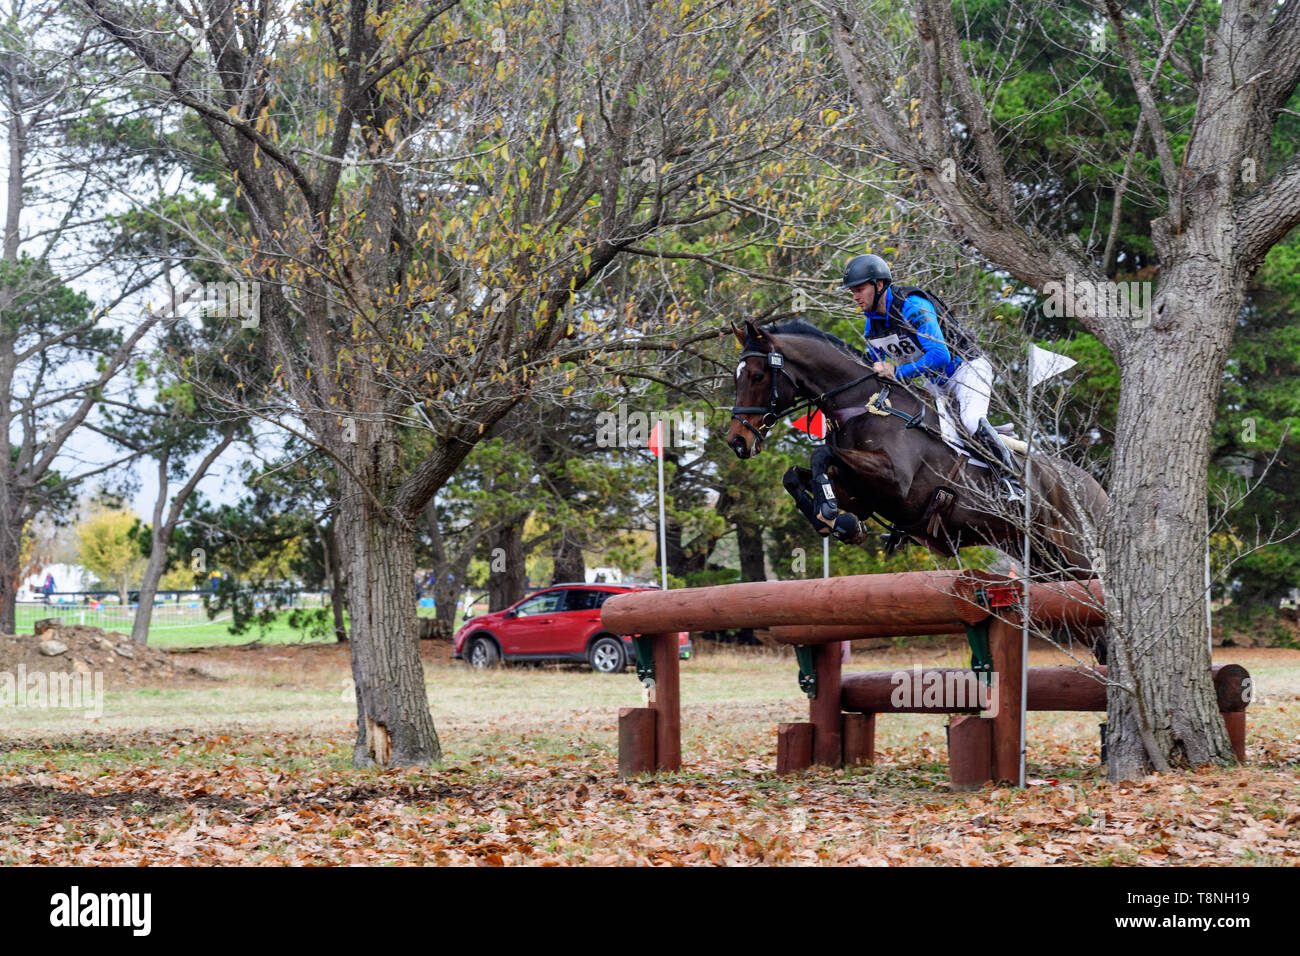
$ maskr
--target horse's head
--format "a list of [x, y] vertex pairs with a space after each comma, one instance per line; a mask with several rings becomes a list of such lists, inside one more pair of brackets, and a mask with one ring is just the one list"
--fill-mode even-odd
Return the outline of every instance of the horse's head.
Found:
[[733, 330], [743, 349], [736, 370], [736, 395], [727, 443], [742, 460], [758, 454], [769, 431], [783, 412], [796, 402], [796, 389], [794, 381], [784, 367], [784, 357], [771, 335], [746, 322], [743, 330], [733, 325]]

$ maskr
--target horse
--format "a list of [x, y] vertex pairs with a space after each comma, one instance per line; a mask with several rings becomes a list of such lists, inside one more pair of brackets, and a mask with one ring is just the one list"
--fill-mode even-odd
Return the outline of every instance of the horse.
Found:
[[[888, 552], [905, 536], [946, 558], [968, 545], [990, 545], [1018, 561], [1024, 550], [1023, 508], [1004, 505], [993, 470], [945, 442], [933, 403], [902, 383], [876, 374], [862, 356], [841, 340], [799, 319], [767, 327], [731, 327], [743, 349], [736, 371], [736, 399], [726, 443], [742, 461], [759, 454], [774, 423], [799, 406], [820, 409], [828, 426], [827, 441], [813, 453], [809, 468], [791, 467], [782, 481], [798, 508], [820, 533], [857, 545], [867, 538], [866, 522], [874, 517], [891, 528]], [[1071, 463], [1034, 452], [1030, 480], [1031, 509], [1030, 574], [1057, 579], [1095, 578], [1092, 556], [1108, 498], [1096, 479]], [[1097, 628], [1084, 637], [1099, 662], [1105, 662], [1104, 630]], [[1023, 472], [1023, 455], [1013, 452], [1013, 460]]]

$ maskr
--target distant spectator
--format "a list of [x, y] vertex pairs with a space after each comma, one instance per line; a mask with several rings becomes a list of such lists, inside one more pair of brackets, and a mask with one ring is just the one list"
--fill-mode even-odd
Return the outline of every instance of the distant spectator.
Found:
[[45, 599], [45, 603], [50, 603], [52, 594], [55, 588], [55, 582], [51, 574], [47, 574], [43, 588]]

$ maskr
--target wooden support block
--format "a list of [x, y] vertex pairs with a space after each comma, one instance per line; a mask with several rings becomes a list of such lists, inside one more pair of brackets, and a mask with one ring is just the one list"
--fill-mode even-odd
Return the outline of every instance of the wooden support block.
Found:
[[808, 769], [812, 763], [813, 725], [809, 722], [793, 722], [778, 724], [777, 774], [786, 774]]
[[876, 715], [872, 713], [847, 713], [842, 716], [843, 757], [845, 765], [854, 766], [874, 763], [874, 752]]
[[681, 769], [681, 736], [678, 631], [651, 634], [652, 652], [655, 668], [655, 689], [651, 704], [656, 714], [655, 748], [656, 748], [656, 771], [676, 771]]
[[993, 777], [993, 725], [990, 719], [972, 715], [960, 715], [952, 718], [948, 728], [949, 768], [950, 783], [954, 790], [978, 790]]
[[810, 721], [813, 726], [812, 759], [815, 764], [837, 768], [842, 765], [843, 751], [841, 717], [841, 679], [842, 657], [841, 645], [836, 644], [814, 646], [813, 655], [817, 685], [817, 696], [809, 701]]
[[1244, 764], [1246, 760], [1246, 712], [1242, 710], [1222, 714], [1234, 752], [1239, 762]]
[[1014, 615], [990, 621], [989, 640], [994, 672], [997, 676], [997, 710], [993, 718], [985, 718], [993, 726], [993, 765], [994, 779], [1019, 785], [1019, 776], [1021, 741], [1020, 737], [1022, 638], [1020, 626]]
[[656, 712], [652, 707], [621, 708], [619, 712], [618, 735], [619, 751], [619, 778], [624, 779], [640, 774], [654, 773], [657, 768], [655, 738]]

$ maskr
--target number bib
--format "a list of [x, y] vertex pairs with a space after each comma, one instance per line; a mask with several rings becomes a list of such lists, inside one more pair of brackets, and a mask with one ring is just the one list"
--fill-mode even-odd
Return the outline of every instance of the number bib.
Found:
[[911, 336], [900, 337], [896, 332], [889, 335], [868, 339], [868, 343], [872, 348], [884, 353], [890, 362], [897, 366], [905, 365], [919, 360], [924, 354], [915, 341]]

